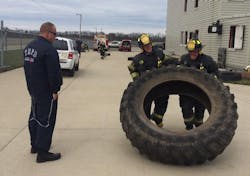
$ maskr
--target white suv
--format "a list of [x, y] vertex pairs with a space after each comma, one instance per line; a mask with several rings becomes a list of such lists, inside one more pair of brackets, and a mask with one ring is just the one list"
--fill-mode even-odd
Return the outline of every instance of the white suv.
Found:
[[121, 44], [121, 42], [119, 41], [113, 41], [108, 44], [110, 48], [119, 48], [119, 47]]
[[79, 68], [79, 54], [77, 50], [76, 49], [76, 43], [72, 39], [60, 37], [55, 37], [57, 38], [53, 41], [53, 45], [57, 50], [59, 57], [61, 69], [70, 71], [69, 72], [70, 76], [74, 76], [75, 70], [76, 72]]

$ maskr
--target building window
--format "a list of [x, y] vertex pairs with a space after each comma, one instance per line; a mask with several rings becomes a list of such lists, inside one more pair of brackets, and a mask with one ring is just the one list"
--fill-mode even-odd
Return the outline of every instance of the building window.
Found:
[[185, 13], [187, 10], [187, 4], [188, 0], [184, 0], [184, 9]]
[[194, 34], [195, 33], [191, 32], [189, 34], [189, 40], [193, 39]]
[[199, 0], [195, 0], [195, 4], [194, 7], [197, 8], [199, 3]]
[[199, 39], [199, 30], [195, 30], [195, 34], [194, 38], [197, 39]]
[[185, 31], [185, 44], [187, 44], [188, 38], [188, 31]]
[[[187, 38], [188, 40], [192, 40], [192, 39], [199, 39], [199, 30], [195, 30], [194, 32], [191, 32], [189, 33], [189, 36], [187, 34], [188, 34], [188, 33], [186, 34], [187, 35]], [[186, 31], [186, 32], [188, 32]]]
[[187, 44], [188, 38], [188, 31], [181, 31], [181, 36], [180, 43], [183, 44]]
[[181, 32], [180, 44], [184, 44], [185, 38], [185, 33], [186, 32], [182, 31]]
[[244, 35], [244, 30], [245, 26], [230, 26], [229, 44], [229, 48], [240, 49], [244, 48], [243, 47]]

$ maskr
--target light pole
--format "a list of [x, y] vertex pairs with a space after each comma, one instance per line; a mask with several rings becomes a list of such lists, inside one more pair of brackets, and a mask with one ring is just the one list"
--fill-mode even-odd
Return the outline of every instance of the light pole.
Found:
[[79, 35], [79, 39], [81, 39], [81, 30], [82, 18], [82, 14], [79, 13], [75, 14], [80, 16], [80, 28]]
[[3, 30], [4, 24], [2, 20], [1, 19], [0, 33], [0, 53], [1, 51], [0, 58], [0, 67], [4, 66], [3, 65], [3, 58], [4, 60], [3, 56], [4, 57], [3, 53], [4, 55], [4, 42], [3, 44], [4, 40], [4, 35]]

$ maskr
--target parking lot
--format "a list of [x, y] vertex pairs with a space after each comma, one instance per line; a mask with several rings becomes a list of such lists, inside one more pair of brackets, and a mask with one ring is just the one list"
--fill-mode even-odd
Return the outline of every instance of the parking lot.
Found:
[[[184, 166], [180, 166], [166, 165], [148, 160], [147, 157], [140, 155], [138, 151], [131, 146], [122, 129], [119, 119], [119, 109], [121, 97], [125, 88], [131, 79], [127, 69], [129, 62], [127, 58], [136, 55], [139, 50], [132, 50], [132, 52], [119, 52], [112, 49], [111, 55], [102, 60], [97, 52], [90, 51], [82, 54], [79, 70], [74, 77], [64, 76], [64, 83], [59, 96], [59, 103], [56, 127], [54, 132], [53, 141], [51, 149], [52, 152], [61, 152], [62, 156], [61, 160], [39, 164], [35, 163], [36, 155], [29, 154], [30, 150], [29, 137], [27, 124], [30, 107], [30, 99], [26, 89], [26, 85], [22, 68], [14, 70], [8, 72], [0, 73], [0, 133], [0, 176], [44, 176], [48, 175], [61, 176], [77, 175], [96, 176], [128, 176], [158, 176], [162, 175], [181, 176], [194, 176], [198, 175], [209, 176], [233, 176], [238, 175], [245, 176], [249, 175], [250, 151], [250, 121], [249, 117], [250, 111], [250, 98], [249, 94], [250, 90], [250, 86], [230, 85], [230, 89], [235, 95], [239, 114], [238, 127], [235, 135], [232, 141], [225, 151], [214, 160], [201, 165], [188, 167]], [[184, 127], [182, 118], [178, 108], [178, 99], [174, 96], [170, 101], [166, 115], [171, 125], [176, 126]]]

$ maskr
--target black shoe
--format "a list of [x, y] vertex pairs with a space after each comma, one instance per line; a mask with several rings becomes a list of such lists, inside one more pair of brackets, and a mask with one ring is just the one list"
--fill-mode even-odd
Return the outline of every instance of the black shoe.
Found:
[[59, 153], [42, 152], [40, 154], [40, 151], [37, 155], [37, 157], [36, 162], [39, 163], [45, 162], [48, 161], [53, 161], [57, 160], [61, 158], [61, 154]]
[[37, 149], [33, 147], [31, 147], [30, 153], [33, 154], [37, 153]]

